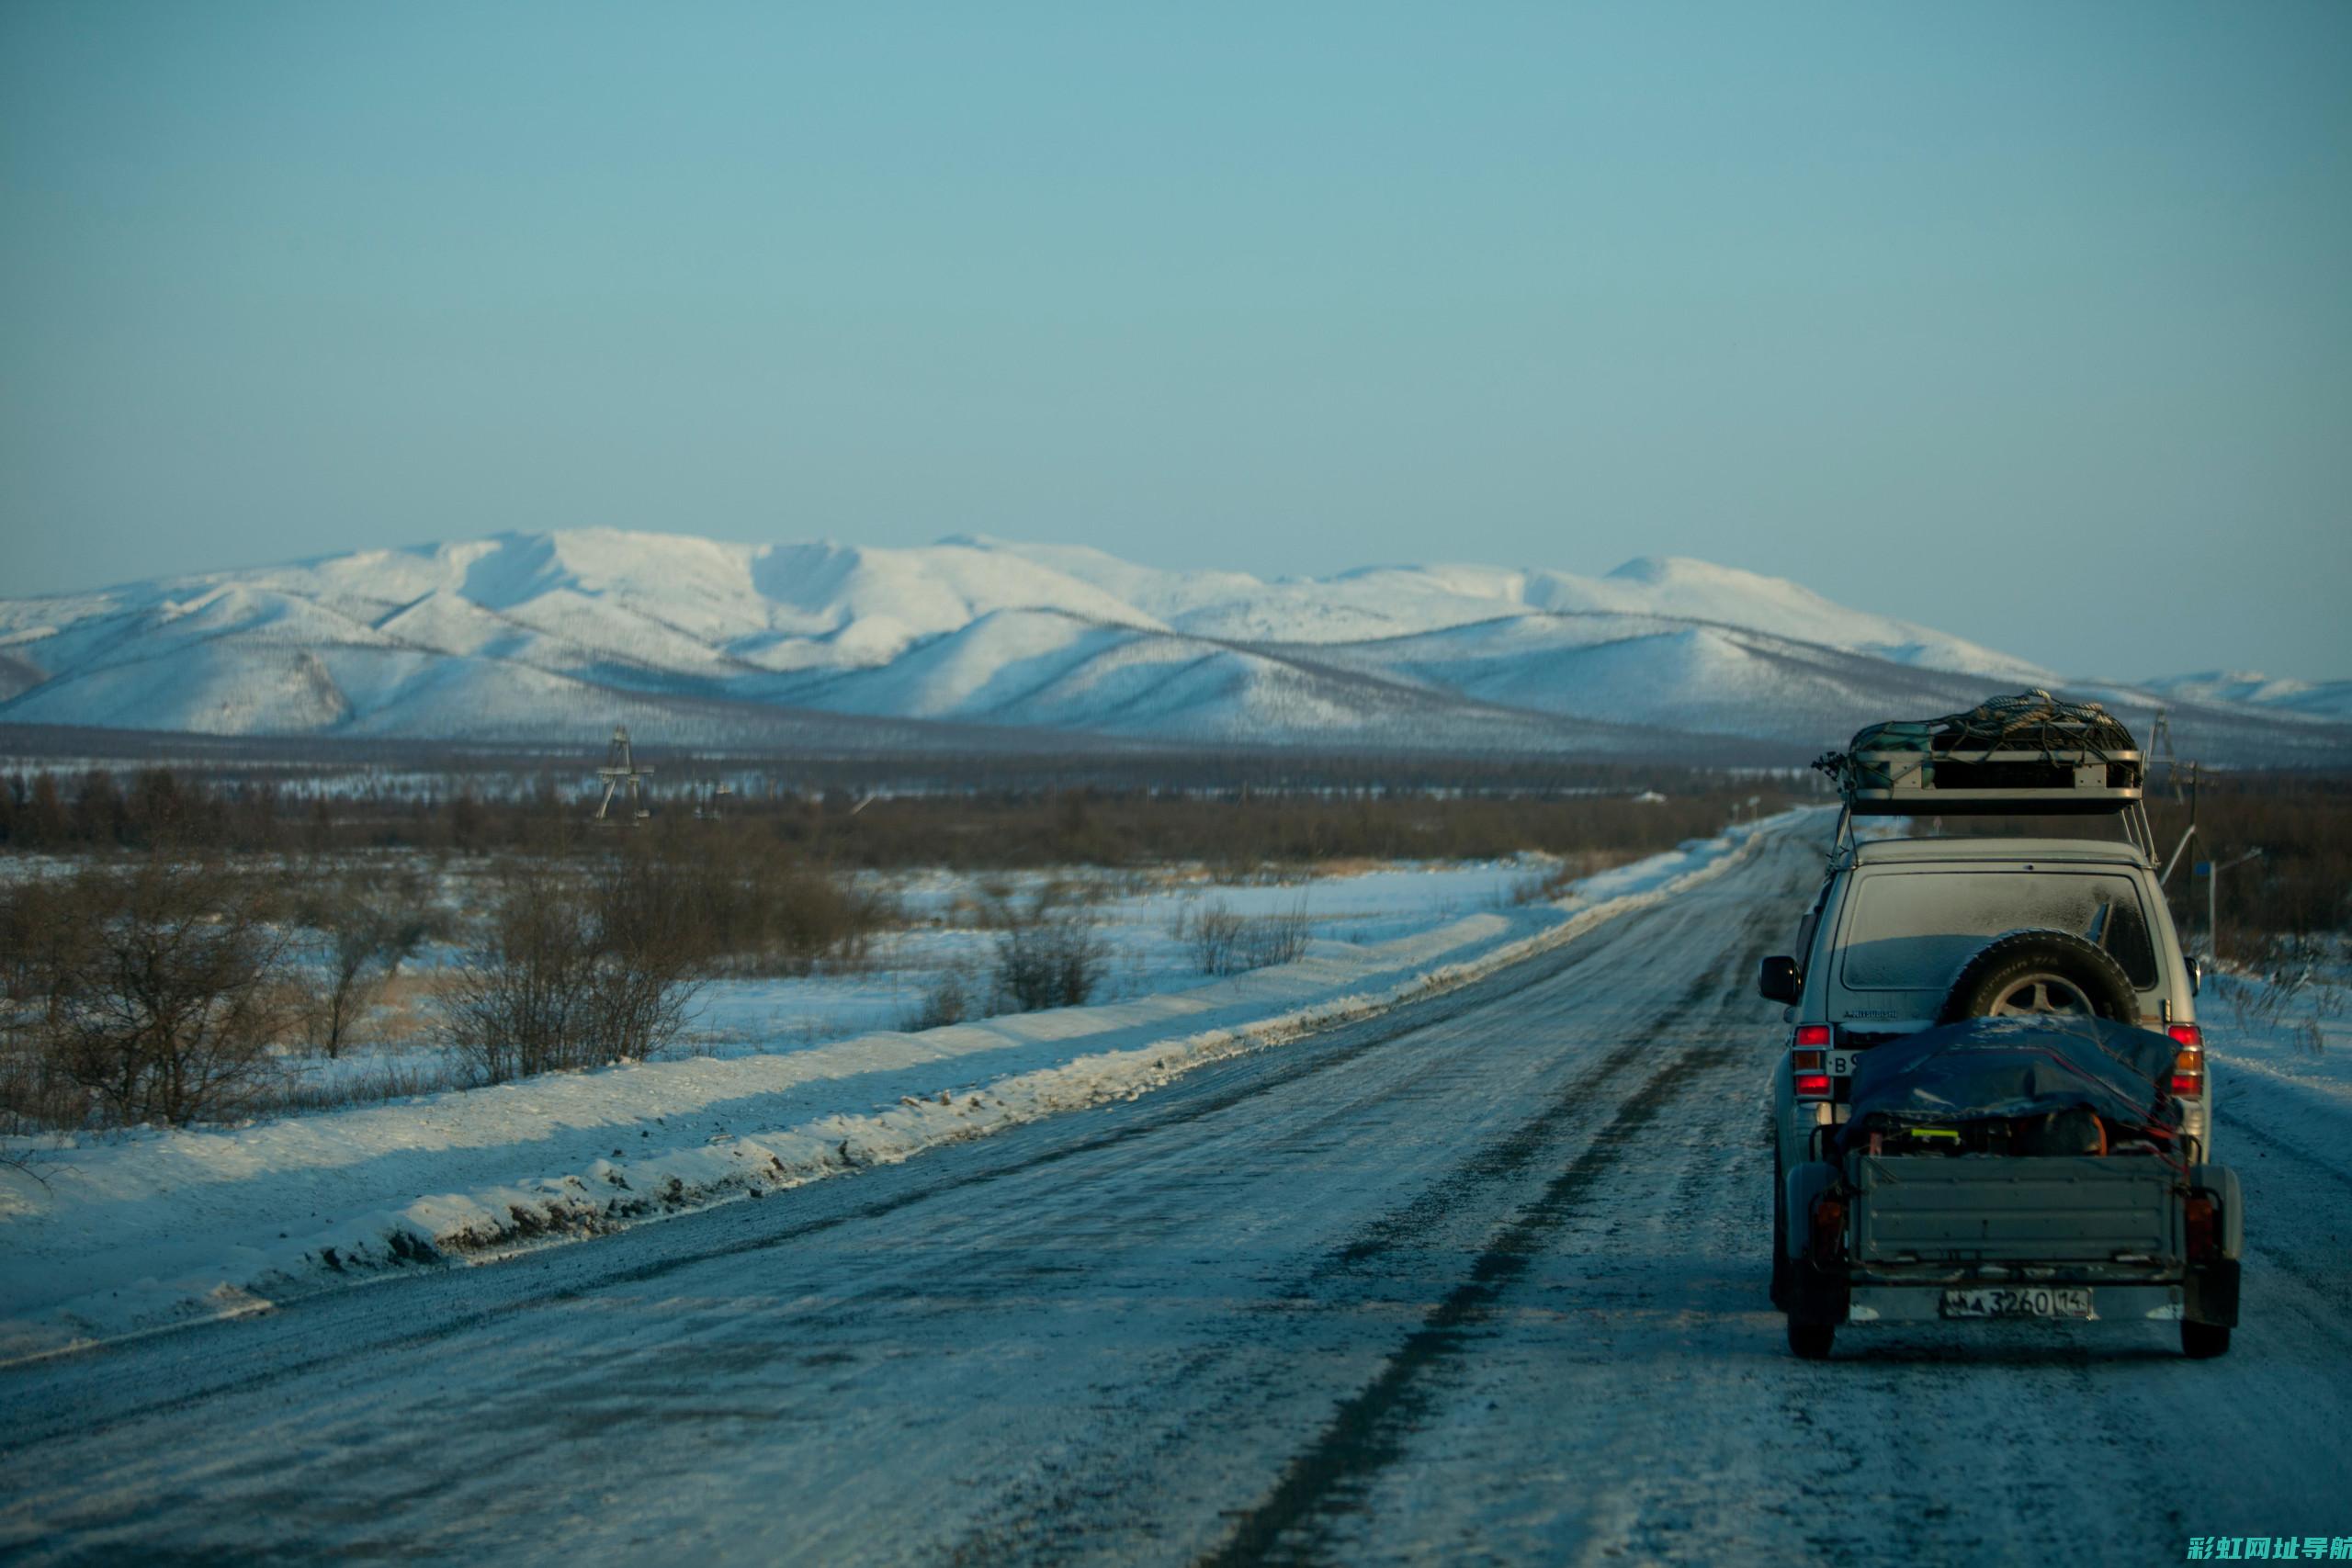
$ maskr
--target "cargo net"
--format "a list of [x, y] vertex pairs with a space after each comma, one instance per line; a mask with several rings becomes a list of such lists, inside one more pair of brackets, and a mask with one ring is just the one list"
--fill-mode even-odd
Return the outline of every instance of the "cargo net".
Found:
[[[2076, 761], [2111, 761], [2114, 784], [2137, 786], [2140, 773], [2135, 742], [2129, 730], [2099, 704], [2066, 702], [2038, 689], [1989, 700], [1970, 710], [1927, 720], [1888, 722], [1867, 727], [1855, 735], [1847, 750], [1824, 753], [1812, 766], [1828, 776], [1849, 799], [1857, 789], [1884, 788], [1889, 782], [1887, 764], [1869, 758], [1912, 753], [1932, 761], [1945, 783], [1986, 787], [2042, 784], [2046, 764]], [[2036, 761], [1996, 763], [1996, 754], [2016, 759], [2021, 754]]]

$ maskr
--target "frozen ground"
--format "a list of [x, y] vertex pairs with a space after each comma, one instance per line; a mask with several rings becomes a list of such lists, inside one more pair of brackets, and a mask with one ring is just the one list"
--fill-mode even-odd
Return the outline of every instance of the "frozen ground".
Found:
[[686, 1048], [718, 1056], [788, 1050], [902, 1024], [943, 971], [954, 967], [980, 974], [994, 961], [996, 937], [978, 920], [976, 906], [995, 892], [1027, 906], [1051, 883], [1078, 898], [1107, 951], [1101, 1000], [1123, 1000], [1193, 988], [1207, 983], [1177, 924], [1216, 906], [1250, 919], [1301, 917], [1316, 941], [1365, 947], [1383, 943], [1476, 914], [1518, 915], [1521, 899], [1555, 868], [1555, 862], [1533, 856], [1520, 860], [1393, 865], [1346, 874], [1245, 883], [1217, 882], [1204, 875], [1154, 879], [1148, 891], [1104, 892], [1141, 879], [1078, 871], [988, 875], [934, 873], [872, 878], [875, 888], [899, 904], [910, 919], [909, 928], [880, 938], [868, 963], [849, 973], [714, 983], [699, 998]]
[[[908, 1024], [943, 976], [953, 969], [982, 993], [998, 948], [987, 919], [992, 904], [1033, 908], [1043, 896], [1060, 908], [1081, 909], [1105, 953], [1095, 1001], [1129, 1000], [1208, 984], [1181, 928], [1215, 907], [1249, 919], [1296, 919], [1319, 942], [1370, 947], [1479, 913], [1523, 914], [1522, 908], [1561, 867], [1556, 859], [1532, 854], [1508, 860], [1390, 863], [1350, 871], [1232, 882], [1196, 869], [1136, 874], [1075, 867], [1048, 872], [863, 873], [858, 886], [899, 908], [901, 923], [876, 937], [865, 959], [852, 965], [820, 965], [810, 975], [716, 980], [698, 989], [678, 1053], [718, 1057], [789, 1053]], [[387, 999], [355, 1024], [353, 1038], [339, 1056], [289, 1055], [284, 1092], [293, 1104], [317, 1106], [457, 1086], [462, 1072], [423, 1041], [418, 999], [439, 966], [464, 959], [460, 942], [429, 945], [408, 961]], [[469, 897], [462, 877], [444, 877], [442, 898], [460, 904]], [[72, 863], [28, 862], [16, 874], [62, 874]]]
[[[143, 1131], [76, 1144], [16, 1146], [41, 1159], [40, 1180], [0, 1168], [0, 1356], [20, 1357], [199, 1317], [246, 1313], [359, 1275], [602, 1231], [722, 1198], [765, 1192], [1151, 1088], [1204, 1062], [1467, 981], [1727, 866], [1756, 830], [1744, 829], [1586, 880], [1556, 904], [1513, 901], [1532, 867], [1408, 868], [1300, 885], [1152, 891], [1095, 905], [1100, 926], [1115, 949], [1114, 999], [1084, 1008], [1003, 1017], [909, 1034], [895, 1028], [919, 988], [921, 970], [984, 952], [987, 933], [947, 927], [909, 939], [888, 975], [718, 987], [699, 1021], [706, 1049], [699, 1055], [216, 1130]], [[1216, 982], [1185, 971], [1173, 913], [1215, 900], [1246, 912], [1306, 909], [1317, 931], [1300, 961]], [[912, 906], [943, 916], [969, 888], [944, 879], [908, 889]]]
[[2228, 1357], [2192, 1363], [2160, 1323], [1981, 1324], [1850, 1330], [1826, 1364], [1792, 1359], [1766, 1296], [1770, 1172], [1763, 1090], [1786, 1032], [1751, 981], [1819, 876], [1815, 848], [1791, 834], [1482, 979], [1270, 1049], [1215, 1060], [1154, 1093], [1035, 1120], [860, 1174], [480, 1269], [423, 1269], [254, 1315], [0, 1370], [0, 1556], [27, 1562], [389, 1556], [505, 1562], [1908, 1563], [2183, 1562], [2199, 1537], [2352, 1539], [2352, 1182], [2332, 1020], [2309, 1057], [2290, 1008], [2238, 1027], [2223, 984], [2211, 1012], [2226, 1158], [2245, 1180], [2248, 1249], [2243, 1323]]
[[[2352, 1151], [2352, 970], [2335, 963], [2295, 983], [2268, 982], [2230, 972], [2208, 978], [2199, 1012], [2217, 1066], [2214, 1138], [2223, 1161], [2237, 1167], [2277, 1161], [2276, 1179], [2302, 1181], [2297, 1173], [2348, 1170]], [[2352, 1176], [2340, 1174], [2296, 1188], [2294, 1214], [2315, 1221], [2328, 1215], [2322, 1234], [2331, 1245], [2327, 1268], [2338, 1280], [2352, 1284], [2352, 1219], [2346, 1219], [2341, 1199], [2352, 1190]]]

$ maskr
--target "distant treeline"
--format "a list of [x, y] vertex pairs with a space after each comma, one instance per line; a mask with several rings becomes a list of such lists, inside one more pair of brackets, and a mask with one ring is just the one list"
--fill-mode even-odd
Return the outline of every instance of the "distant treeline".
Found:
[[[2193, 947], [2207, 946], [2208, 886], [2192, 873], [2199, 861], [2228, 863], [2257, 848], [2262, 856], [2222, 873], [2215, 889], [2222, 953], [2232, 958], [2251, 959], [2267, 938], [2328, 939], [2352, 929], [2352, 775], [2280, 773], [2206, 774], [2196, 792], [2197, 833], [2166, 886], [2177, 926]], [[2150, 814], [2162, 856], [2171, 859], [2191, 818], [2190, 805], [2165, 790], [2151, 790]]]
[[[2215, 910], [2222, 929], [2220, 950], [2226, 957], [2255, 960], [2274, 938], [2305, 942], [2352, 931], [2352, 774], [2298, 772], [2206, 773], [2197, 789], [2193, 810], [2198, 831], [2184, 852], [2179, 848], [2193, 814], [2185, 783], [2178, 792], [2159, 768], [2147, 805], [2161, 863], [2179, 860], [2165, 886], [2177, 926], [2187, 944], [2200, 952], [2211, 948], [2207, 883], [2194, 874], [2198, 861], [2231, 862], [2257, 848], [2261, 856], [2222, 874]], [[2018, 818], [1954, 817], [1942, 819], [1939, 831], [1969, 835], [2111, 836], [2100, 819], [2077, 817]]]
[[[1336, 783], [1319, 768], [1299, 773], [1318, 782], [1196, 784], [1185, 788], [1110, 784], [1001, 786], [900, 795], [889, 782], [851, 782], [811, 792], [786, 785], [723, 796], [676, 784], [652, 799], [653, 818], [639, 829], [594, 825], [594, 796], [571, 775], [458, 777], [435, 784], [283, 785], [267, 779], [189, 777], [164, 766], [130, 771], [20, 772], [0, 776], [0, 852], [81, 853], [161, 849], [249, 853], [322, 853], [376, 849], [473, 855], [506, 852], [578, 854], [625, 833], [682, 847], [730, 840], [840, 869], [933, 865], [974, 868], [1201, 862], [1227, 867], [1347, 859], [1494, 857], [1529, 850], [1566, 855], [1646, 852], [1716, 830], [1737, 813], [1823, 799], [1792, 780], [1687, 770], [1456, 765], [1449, 783], [1435, 783], [1416, 762], [1414, 782]], [[2306, 936], [2352, 930], [2352, 774], [2252, 771], [2206, 775], [2199, 790], [2198, 839], [2187, 859], [2231, 859], [2258, 846], [2264, 855], [2222, 875], [2219, 901], [2224, 952], [2263, 932]], [[2185, 863], [2167, 884], [2183, 932], [2204, 932], [2205, 890]], [[2168, 857], [2190, 818], [2188, 806], [2158, 786], [2149, 803], [2159, 845]]]
[[1091, 786], [898, 795], [835, 788], [814, 794], [678, 794], [653, 801], [653, 818], [639, 829], [593, 823], [595, 797], [546, 777], [492, 795], [461, 783], [445, 790], [287, 790], [268, 781], [190, 779], [162, 766], [119, 776], [109, 771], [17, 773], [0, 779], [0, 850], [58, 853], [164, 849], [273, 853], [398, 849], [446, 853], [577, 853], [619, 832], [666, 840], [741, 834], [839, 867], [1009, 867], [1064, 863], [1134, 866], [1174, 860], [1244, 864], [1353, 858], [1480, 858], [1521, 852], [1645, 852], [1716, 830], [1737, 811], [1775, 809], [1788, 798], [1781, 789], [1716, 774], [1590, 775], [1539, 793], [1529, 779], [1502, 787], [1396, 788], [1385, 785], [1166, 790]]

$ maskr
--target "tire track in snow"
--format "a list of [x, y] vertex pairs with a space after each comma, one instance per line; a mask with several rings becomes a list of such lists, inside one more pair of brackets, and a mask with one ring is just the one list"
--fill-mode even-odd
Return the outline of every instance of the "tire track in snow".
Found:
[[1560, 1133], [1631, 1065], [1657, 1052], [1653, 1036], [1677, 1027], [1709, 993], [1722, 988], [1720, 976], [1704, 971], [1668, 1004], [1664, 1011], [1642, 1032], [1629, 1031], [1630, 1037], [1578, 1077], [1572, 1092], [1558, 1099], [1509, 1135], [1480, 1149], [1453, 1174], [1403, 1208], [1382, 1216], [1336, 1250], [1323, 1273], [1347, 1272], [1424, 1235], [1445, 1216], [1459, 1211], [1472, 1193], [1521, 1175], [1558, 1142]]
[[1624, 1101], [1589, 1145], [1478, 1256], [1467, 1276], [1427, 1316], [1373, 1382], [1344, 1404], [1320, 1434], [1293, 1460], [1269, 1496], [1238, 1520], [1224, 1545], [1202, 1558], [1204, 1564], [1228, 1565], [1290, 1560], [1295, 1553], [1286, 1537], [1312, 1524], [1315, 1516], [1340, 1488], [1404, 1457], [1410, 1422], [1424, 1405], [1423, 1383], [1430, 1373], [1466, 1352], [1475, 1331], [1491, 1315], [1504, 1292], [1525, 1274], [1550, 1235], [1579, 1214], [1587, 1190], [1623, 1160], [1665, 1105], [1696, 1077], [1736, 1059], [1729, 1044], [1687, 1048], [1675, 1054]]
[[[1590, 1150], [1598, 1110], [1629, 1067], [1661, 1055], [1658, 1039], [1709, 1030], [1747, 999], [1740, 976], [1766, 948], [1757, 920], [1743, 910], [1736, 926], [1710, 931], [1710, 942], [1676, 949], [1676, 972], [1697, 953], [1710, 953], [1667, 1000], [1620, 1002], [1629, 982], [1621, 966], [1646, 932], [1632, 925], [1584, 951], [1607, 987], [1581, 1004], [1565, 1000], [1569, 1016], [1584, 1018], [1602, 1003], [1627, 1010], [1608, 1021], [1625, 1040], [1589, 1065], [1570, 1049], [1560, 1058], [1571, 1079], [1532, 1116], [1479, 1145], [1414, 1199], [1367, 1222], [1277, 1293], [1321, 1311], [1337, 1307], [1329, 1290], [1336, 1281], [1365, 1279], [1368, 1265], [1427, 1247], [1451, 1225], [1476, 1222], [1481, 1243], [1530, 1206], [1510, 1197], [1513, 1189], [1531, 1185], [1540, 1165], [1556, 1166]], [[947, 1554], [956, 1563], [1033, 1561], [1083, 1550], [1083, 1543], [1040, 1521], [1078, 1519], [1102, 1529], [1104, 1499], [1148, 1493], [1150, 1455], [1098, 1451], [1090, 1463], [1057, 1472], [1048, 1491], [1006, 1499]], [[1164, 1432], [1153, 1454], [1177, 1450], [1190, 1437], [1181, 1425]], [[1390, 1084], [1384, 1099], [1395, 1099], [1419, 1079], [1419, 1074]], [[1185, 1376], [1213, 1372], [1222, 1355], [1204, 1358]], [[1573, 986], [1577, 976], [1564, 969], [1544, 978]]]
[[[48, 1423], [14, 1424], [0, 1432], [0, 1460], [67, 1430], [86, 1434], [190, 1408], [220, 1396], [243, 1393], [305, 1379], [365, 1356], [391, 1358], [466, 1337], [511, 1318], [582, 1301], [616, 1286], [644, 1285], [711, 1261], [780, 1249], [840, 1228], [881, 1219], [967, 1189], [1092, 1155], [1220, 1115], [1250, 1100], [1340, 1069], [1403, 1037], [1496, 1005], [1612, 953], [1618, 931], [1601, 942], [1572, 942], [1536, 955], [1467, 987], [1333, 1028], [1320, 1040], [1294, 1041], [1282, 1047], [1249, 1050], [1193, 1075], [1205, 1085], [1229, 1078], [1226, 1089], [1177, 1099], [1143, 1098], [1104, 1130], [1056, 1142], [1033, 1153], [903, 1188], [888, 1196], [714, 1245], [680, 1248], [642, 1263], [587, 1270], [584, 1277], [558, 1289], [506, 1299], [359, 1346], [343, 1346], [203, 1382], [175, 1393], [109, 1409], [95, 1421], [87, 1410], [60, 1410]], [[284, 1303], [271, 1314], [282, 1320], [322, 1310], [334, 1292]], [[160, 1332], [169, 1338], [205, 1331], [209, 1322]], [[399, 1287], [402, 1275], [356, 1286], [361, 1291]], [[101, 1346], [85, 1354], [106, 1357], [114, 1348]]]

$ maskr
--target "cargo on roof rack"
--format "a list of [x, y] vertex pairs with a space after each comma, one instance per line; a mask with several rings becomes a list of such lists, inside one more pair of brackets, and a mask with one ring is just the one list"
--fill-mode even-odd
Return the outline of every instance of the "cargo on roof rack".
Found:
[[2105, 814], [2127, 811], [2143, 803], [2144, 760], [2129, 730], [2098, 704], [2064, 702], [2041, 690], [1990, 700], [1964, 712], [1930, 719], [1881, 723], [1858, 731], [1846, 751], [1826, 753], [1813, 764], [1834, 781], [1849, 814], [1859, 816], [1928, 814]]

